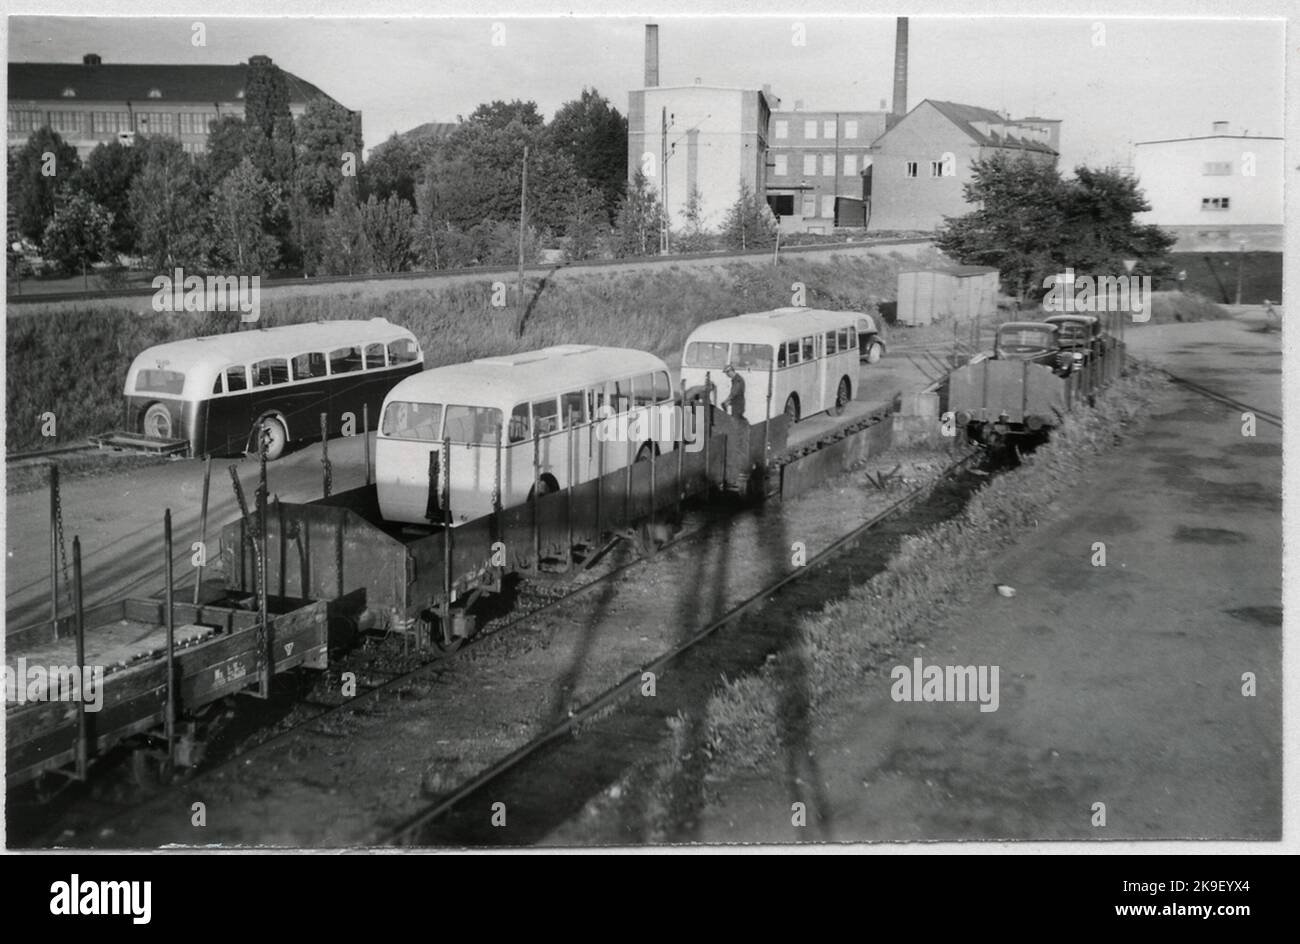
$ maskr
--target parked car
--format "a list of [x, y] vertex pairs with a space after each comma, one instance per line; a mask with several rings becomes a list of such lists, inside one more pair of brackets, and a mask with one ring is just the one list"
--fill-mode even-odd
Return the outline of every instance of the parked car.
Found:
[[1096, 316], [1079, 314], [1062, 314], [1045, 318], [1043, 323], [1053, 325], [1057, 328], [1058, 357], [1057, 372], [1065, 375], [1084, 368], [1102, 352], [1104, 334], [1100, 320]]
[[885, 353], [886, 346], [877, 323], [870, 315], [863, 314], [857, 321], [857, 334], [860, 356], [860, 360], [872, 364], [877, 363]]
[[1058, 370], [1059, 343], [1057, 326], [1043, 322], [1007, 322], [997, 328], [993, 359], [1004, 360], [1025, 360], [1051, 367], [1054, 371]]

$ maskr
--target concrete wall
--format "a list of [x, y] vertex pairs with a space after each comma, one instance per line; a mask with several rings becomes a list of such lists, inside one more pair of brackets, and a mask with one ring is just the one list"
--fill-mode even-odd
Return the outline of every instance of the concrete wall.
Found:
[[[1162, 142], [1141, 143], [1135, 147], [1134, 172], [1152, 209], [1137, 218], [1139, 222], [1212, 231], [1262, 225], [1281, 227], [1283, 220], [1283, 140], [1276, 138], [1248, 137], [1222, 135]], [[1227, 210], [1202, 202], [1222, 198], [1230, 200]]]

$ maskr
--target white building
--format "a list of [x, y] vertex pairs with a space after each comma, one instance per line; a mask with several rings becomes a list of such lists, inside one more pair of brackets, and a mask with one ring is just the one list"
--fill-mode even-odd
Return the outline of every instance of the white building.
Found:
[[1281, 251], [1283, 226], [1283, 138], [1228, 133], [1228, 122], [1218, 121], [1207, 136], [1140, 142], [1135, 146], [1134, 173], [1152, 209], [1137, 216], [1138, 223], [1155, 223], [1178, 237], [1178, 251], [1240, 250], [1243, 241], [1249, 250]]

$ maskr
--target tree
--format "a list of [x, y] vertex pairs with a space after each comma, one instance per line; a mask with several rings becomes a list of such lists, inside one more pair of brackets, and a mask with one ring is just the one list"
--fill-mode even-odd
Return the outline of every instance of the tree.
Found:
[[275, 187], [258, 172], [250, 158], [246, 158], [221, 181], [211, 199], [210, 215], [214, 243], [212, 253], [214, 261], [233, 274], [244, 275], [262, 274], [274, 266], [279, 256], [280, 242], [267, 230], [269, 221], [281, 212], [281, 199]]
[[605, 239], [610, 229], [606, 212], [604, 195], [598, 187], [584, 184], [573, 197], [564, 220], [564, 242], [569, 258], [575, 260], [586, 260], [596, 255], [599, 247]]
[[530, 130], [540, 130], [544, 125], [544, 119], [539, 111], [535, 102], [516, 100], [509, 103], [499, 100], [479, 105], [468, 119], [460, 118], [461, 122], [483, 127], [502, 129], [517, 123]]
[[413, 212], [410, 203], [393, 194], [381, 202], [373, 193], [360, 209], [361, 229], [370, 248], [372, 269], [379, 272], [398, 272], [409, 268], [414, 256], [414, 239]]
[[74, 181], [75, 187], [112, 215], [112, 224], [110, 234], [110, 247], [114, 252], [135, 253], [136, 232], [129, 205], [129, 192], [134, 179], [143, 166], [146, 152], [144, 148], [124, 145], [115, 141], [100, 144], [91, 152]]
[[148, 264], [157, 269], [194, 265], [204, 257], [208, 238], [207, 209], [193, 163], [176, 140], [148, 139], [143, 167], [133, 180], [129, 195], [129, 210], [138, 235], [137, 248]]
[[351, 112], [329, 99], [318, 98], [310, 101], [297, 121], [295, 131], [296, 165], [295, 189], [313, 210], [327, 210], [332, 204], [334, 193], [345, 174], [356, 174], [361, 168], [362, 144]]
[[7, 198], [16, 218], [17, 229], [26, 238], [38, 243], [43, 237], [46, 226], [53, 217], [57, 201], [62, 198], [81, 166], [75, 147], [66, 143], [58, 133], [46, 126], [33, 132], [22, 148], [10, 152], [8, 164]]
[[205, 156], [202, 162], [203, 173], [210, 189], [214, 189], [218, 183], [244, 159], [246, 146], [249, 135], [247, 126], [242, 118], [226, 114], [210, 124]]
[[388, 140], [372, 149], [364, 167], [362, 182], [363, 193], [368, 196], [373, 195], [383, 202], [393, 195], [414, 204], [416, 184], [420, 169], [417, 152], [403, 137], [393, 134]]
[[62, 201], [49, 222], [43, 235], [42, 252], [48, 258], [56, 262], [65, 273], [81, 272], [84, 278], [88, 267], [110, 256], [113, 215], [84, 192], [75, 192]]
[[244, 155], [250, 158], [261, 175], [280, 189], [282, 197], [287, 197], [294, 181], [294, 124], [290, 109], [288, 84], [283, 71], [266, 57], [255, 56], [250, 59], [245, 86], [245, 144]]
[[638, 170], [621, 203], [610, 243], [615, 254], [620, 257], [657, 254], [659, 246], [662, 228], [666, 221], [666, 214], [657, 193], [650, 188], [644, 175]]
[[728, 211], [722, 225], [721, 237], [725, 246], [742, 250], [772, 246], [776, 238], [778, 223], [766, 201], [755, 193], [746, 181], [741, 180], [737, 200]]
[[333, 208], [324, 221], [321, 251], [321, 268], [326, 274], [337, 275], [363, 274], [371, 271], [371, 251], [363, 226], [357, 195], [357, 186], [354, 178], [345, 177], [334, 195]]
[[594, 89], [584, 88], [580, 98], [566, 103], [557, 112], [548, 129], [548, 133], [555, 147], [568, 156], [578, 174], [601, 191], [609, 218], [613, 219], [627, 186], [628, 120]]
[[706, 251], [713, 248], [713, 237], [704, 229], [702, 221], [702, 196], [697, 187], [691, 187], [684, 213], [684, 226], [682, 231], [676, 238], [673, 245], [676, 250], [682, 252], [695, 252]]
[[1121, 272], [1123, 258], [1135, 258], [1148, 272], [1160, 268], [1172, 241], [1156, 227], [1134, 225], [1133, 214], [1149, 209], [1134, 180], [1115, 171], [1076, 168], [1074, 179], [1064, 180], [1053, 164], [1023, 154], [1014, 159], [1000, 152], [972, 166], [972, 180], [964, 186], [965, 199], [977, 208], [963, 216], [946, 218], [934, 244], [958, 262], [998, 267], [1006, 292], [1026, 300], [1043, 292], [1043, 281], [1069, 267], [1100, 274]]

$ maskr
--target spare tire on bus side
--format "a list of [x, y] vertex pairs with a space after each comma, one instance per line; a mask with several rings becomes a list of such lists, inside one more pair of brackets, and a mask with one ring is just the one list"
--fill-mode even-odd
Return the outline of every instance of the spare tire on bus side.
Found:
[[155, 402], [148, 407], [144, 414], [141, 424], [143, 433], [148, 437], [166, 440], [171, 439], [173, 427], [171, 413], [167, 406], [160, 402]]

